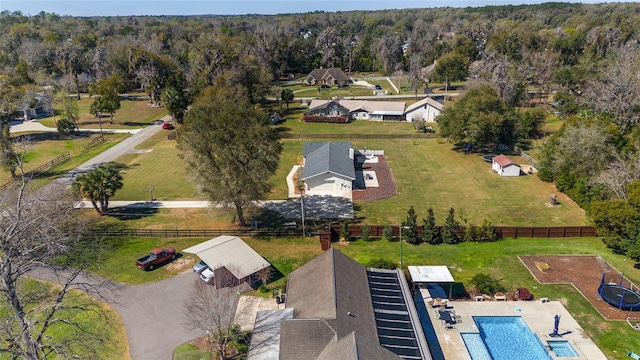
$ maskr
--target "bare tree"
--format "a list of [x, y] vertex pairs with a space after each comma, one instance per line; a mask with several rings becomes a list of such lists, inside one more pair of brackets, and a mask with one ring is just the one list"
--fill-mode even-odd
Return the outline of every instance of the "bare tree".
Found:
[[270, 281], [273, 274], [273, 270], [271, 266], [270, 266], [263, 269], [258, 272], [258, 276], [262, 284], [265, 285]]
[[625, 132], [629, 130], [640, 121], [640, 112], [637, 111], [640, 103], [640, 51], [638, 44], [628, 44], [617, 49], [613, 59], [607, 63], [606, 67], [599, 72], [599, 77], [587, 81], [584, 88], [583, 102], [594, 110], [612, 115], [615, 123], [620, 127], [621, 131]]
[[[78, 357], [101, 358], [98, 348], [104, 348], [105, 339], [100, 328], [78, 319], [88, 317], [96, 321], [106, 320], [104, 309], [95, 299], [100, 297], [101, 281], [89, 282], [82, 271], [94, 257], [79, 255], [82, 248], [94, 255], [100, 253], [91, 249], [97, 242], [86, 238], [82, 227], [74, 216], [73, 201], [64, 189], [51, 185], [33, 192], [22, 170], [22, 165], [27, 146], [25, 142], [17, 143], [16, 161], [23, 180], [18, 188], [0, 193], [0, 221], [3, 225], [3, 230], [0, 234], [0, 297], [3, 319], [0, 323], [0, 357], [32, 359], [43, 359], [53, 356], [70, 359]], [[26, 281], [26, 276], [45, 279], [51, 282]], [[92, 295], [86, 297], [79, 289]]]
[[623, 154], [618, 151], [613, 151], [612, 158], [608, 163], [605, 169], [598, 174], [593, 180], [595, 183], [604, 185], [616, 199], [627, 199], [627, 185], [636, 180], [640, 179], [640, 144], [636, 143], [633, 151]]
[[239, 292], [239, 287], [226, 287], [218, 289], [198, 279], [194, 279], [194, 283], [189, 297], [184, 305], [185, 327], [192, 330], [201, 330], [209, 336], [209, 343], [218, 354], [222, 360], [228, 359], [229, 353], [229, 346], [234, 338], [234, 330], [237, 329], [236, 320], [236, 313], [240, 314], [247, 311], [247, 308], [242, 309], [238, 307], [240, 297]]

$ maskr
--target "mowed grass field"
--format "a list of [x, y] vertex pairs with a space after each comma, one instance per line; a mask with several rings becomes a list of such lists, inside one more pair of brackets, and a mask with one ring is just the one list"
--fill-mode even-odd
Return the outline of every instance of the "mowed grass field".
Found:
[[168, 131], [161, 131], [135, 148], [142, 152], [127, 154], [118, 158], [115, 162], [123, 166], [121, 173], [124, 179], [124, 185], [122, 189], [118, 190], [112, 200], [150, 200], [152, 196], [148, 186], [153, 186], [153, 197], [159, 200], [183, 200], [194, 199], [198, 198], [196, 190], [189, 178], [186, 167], [180, 158], [176, 140], [167, 140]]
[[[167, 115], [167, 110], [161, 107], [153, 107], [145, 100], [121, 100], [121, 108], [114, 114], [113, 125], [110, 121], [110, 117], [106, 114], [101, 117], [103, 129], [138, 128], [146, 126], [153, 121], [160, 120], [163, 116]], [[90, 114], [89, 108], [95, 99], [86, 97], [78, 101], [79, 115], [78, 127], [83, 128], [92, 128], [97, 129], [100, 127], [98, 118]], [[56, 127], [53, 117], [48, 117], [39, 120], [43, 125], [51, 127]], [[59, 114], [55, 120], [60, 118]]]
[[388, 122], [366, 121], [358, 120], [345, 124], [309, 123], [302, 122], [303, 115], [309, 108], [298, 105], [290, 104], [290, 112], [285, 117], [286, 121], [276, 127], [292, 134], [361, 134], [365, 135], [378, 134], [388, 135], [389, 134], [408, 134], [417, 133], [417, 131], [412, 123], [404, 122]]
[[[54, 133], [43, 133], [39, 134], [31, 134], [31, 146], [27, 149], [15, 148], [16, 152], [26, 151], [24, 166], [24, 171], [28, 172], [62, 155], [69, 153], [71, 158], [65, 162], [60, 164], [43, 175], [51, 177], [57, 176], [64, 172], [72, 169], [111, 147], [129, 135], [123, 134], [105, 134], [105, 141], [88, 148], [85, 147], [92, 140], [100, 136], [99, 134], [83, 135], [66, 138], [60, 138]], [[10, 172], [3, 167], [0, 167], [0, 184], [8, 183], [11, 179]]]
[[[501, 177], [491, 171], [491, 165], [483, 160], [478, 154], [466, 154], [453, 151], [451, 145], [434, 139], [358, 140], [352, 142], [357, 149], [384, 150], [387, 162], [393, 174], [398, 192], [396, 196], [381, 200], [356, 203], [356, 216], [368, 224], [397, 224], [404, 220], [409, 207], [413, 206], [419, 218], [426, 217], [428, 208], [433, 208], [438, 223], [443, 224], [450, 208], [454, 208], [457, 217], [462, 223], [465, 218], [470, 224], [479, 225], [487, 218], [493, 225], [528, 226], [585, 225], [587, 220], [583, 211], [565, 195], [557, 191], [552, 184], [543, 182], [534, 174], [512, 178]], [[284, 151], [277, 174], [271, 179], [276, 188], [271, 198], [280, 198], [286, 192], [286, 183], [283, 179], [301, 152], [303, 140], [284, 140]], [[561, 205], [553, 207], [548, 205], [550, 194], [557, 194]], [[514, 157], [517, 162], [525, 163], [524, 158]]]

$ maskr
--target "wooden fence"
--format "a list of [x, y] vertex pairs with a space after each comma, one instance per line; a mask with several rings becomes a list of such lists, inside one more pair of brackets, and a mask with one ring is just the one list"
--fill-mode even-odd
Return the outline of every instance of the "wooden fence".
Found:
[[437, 138], [437, 135], [432, 133], [399, 134], [295, 134], [283, 133], [281, 138], [290, 139], [433, 139]]
[[[501, 237], [507, 237], [516, 238], [520, 237], [535, 238], [556, 238], [579, 237], [593, 237], [597, 236], [595, 228], [588, 226], [569, 226], [547, 227], [521, 227], [499, 226], [494, 226], [496, 233]], [[383, 236], [385, 226], [377, 225], [369, 225], [370, 230], [369, 235], [373, 237], [379, 237]], [[354, 224], [356, 225], [348, 225], [350, 236], [359, 237], [362, 235], [362, 225]], [[335, 234], [340, 234], [342, 225], [330, 225], [330, 231]], [[393, 232], [393, 236], [399, 236], [399, 226], [391, 226]], [[460, 227], [457, 232], [459, 236], [463, 236], [465, 232], [465, 227]], [[421, 237], [423, 227], [419, 226], [417, 230]], [[437, 226], [440, 232], [443, 226]]]
[[246, 230], [213, 230], [169, 229], [165, 230], [155, 229], [102, 229], [100, 230], [94, 230], [93, 234], [99, 236], [141, 237], [170, 238], [210, 238], [224, 235], [254, 237], [264, 237], [301, 236], [301, 230], [293, 229], [268, 229]]
[[[170, 229], [166, 230], [152, 229], [110, 229], [94, 230], [94, 234], [100, 236], [117, 236], [175, 238], [187, 237], [194, 238], [208, 238], [225, 235], [256, 237], [302, 236], [301, 229], [283, 229], [215, 230], [188, 230]], [[519, 227], [495, 226], [494, 228], [501, 237], [509, 237], [516, 238], [521, 237], [536, 238], [597, 237], [594, 227], [584, 226], [544, 227]], [[340, 234], [341, 225], [331, 225], [328, 232], [314, 233], [312, 229], [307, 231], [309, 236], [319, 235], [326, 240], [329, 233]], [[380, 225], [370, 225], [370, 237], [382, 237], [385, 226]], [[350, 237], [360, 237], [362, 233], [362, 225], [349, 225]], [[393, 236], [399, 236], [399, 226], [392, 226]], [[460, 228], [458, 233], [461, 237], [464, 233], [464, 228]], [[418, 234], [422, 234], [422, 227], [418, 227]]]
[[84, 146], [84, 150], [85, 149], [89, 148], [97, 144], [105, 141], [103, 136], [99, 136], [101, 137], [97, 137], [92, 140], [87, 144]]
[[[52, 168], [57, 165], [66, 161], [70, 159], [70, 155], [71, 154], [67, 153], [56, 158], [40, 166], [35, 169], [24, 174], [26, 178], [37, 177], [41, 173]], [[21, 183], [23, 179], [19, 178], [18, 179], [14, 179], [8, 183], [0, 185], [0, 193], [8, 189]]]

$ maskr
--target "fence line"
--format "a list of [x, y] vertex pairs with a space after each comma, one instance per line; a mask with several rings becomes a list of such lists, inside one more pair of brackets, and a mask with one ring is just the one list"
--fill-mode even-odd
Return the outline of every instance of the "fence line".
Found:
[[94, 230], [93, 234], [99, 236], [122, 236], [145, 237], [176, 238], [182, 238], [186, 237], [195, 238], [207, 238], [225, 235], [239, 236], [258, 237], [287, 236], [297, 236], [301, 235], [301, 230], [291, 229], [279, 229], [249, 230], [232, 230], [219, 229], [221, 230], [209, 229], [196, 230], [188, 229], [183, 230], [177, 229], [169, 229], [165, 230], [155, 229], [103, 229], [99, 230]]
[[95, 138], [89, 142], [89, 143], [84, 146], [84, 149], [86, 149], [104, 141], [104, 139], [101, 135], [100, 137]]
[[[68, 153], [60, 156], [24, 174], [25, 177], [33, 177], [37, 176], [41, 173], [53, 167], [70, 159], [70, 154]], [[22, 182], [22, 178], [18, 178], [11, 181], [0, 186], [0, 193]]]
[[[597, 236], [595, 228], [591, 226], [569, 226], [547, 227], [523, 227], [501, 226], [493, 226], [493, 228], [500, 237], [509, 237], [516, 238], [520, 237], [535, 238], [555, 238], [578, 237], [593, 237]], [[375, 237], [379, 237], [383, 236], [385, 226], [379, 225], [369, 225], [370, 230], [369, 235]], [[362, 224], [348, 225], [350, 236], [357, 237], [362, 235]], [[341, 225], [331, 225], [329, 230], [337, 235], [341, 232]], [[391, 226], [394, 237], [399, 235], [399, 226]], [[466, 227], [459, 227], [457, 233], [460, 237], [464, 235]], [[418, 233], [421, 237], [423, 227], [418, 225], [417, 229]], [[437, 226], [440, 232], [444, 226]]]
[[518, 153], [535, 168], [538, 168], [537, 161], [529, 155], [524, 151], [516, 146], [515, 145], [514, 150], [517, 154]]
[[[186, 230], [172, 229], [165, 230], [155, 229], [109, 229], [93, 230], [94, 234], [100, 236], [122, 236], [145, 237], [176, 238], [186, 237], [197, 238], [201, 237], [206, 238], [225, 235], [256, 237], [291, 236], [301, 236], [301, 229], [286, 229], [231, 230], [219, 229]], [[496, 233], [503, 237], [552, 238], [581, 237], [593, 237], [597, 236], [594, 228], [590, 226], [533, 227], [522, 227], [494, 226]], [[385, 226], [379, 225], [370, 225], [370, 237], [382, 237]], [[349, 225], [349, 232], [351, 237], [361, 237], [363, 225], [355, 225]], [[339, 234], [341, 230], [341, 225], [331, 225], [329, 228], [332, 233]], [[393, 236], [399, 236], [399, 226], [392, 226]], [[458, 232], [459, 237], [464, 234], [465, 228], [461, 227]], [[311, 230], [306, 232], [312, 237], [318, 234]], [[418, 234], [422, 234], [422, 227], [418, 227]], [[442, 225], [437, 227], [442, 230]]]
[[437, 138], [437, 135], [432, 133], [401, 134], [294, 134], [284, 133], [281, 138], [290, 139], [433, 139]]

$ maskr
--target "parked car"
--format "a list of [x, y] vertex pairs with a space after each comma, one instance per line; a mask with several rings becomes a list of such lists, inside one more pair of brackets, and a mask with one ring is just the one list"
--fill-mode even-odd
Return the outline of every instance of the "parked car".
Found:
[[382, 87], [380, 85], [376, 84], [375, 87], [376, 90], [382, 90]]
[[214, 273], [211, 269], [207, 267], [207, 268], [203, 270], [200, 274], [200, 278], [208, 284], [209, 284], [213, 283], [214, 279]]
[[164, 124], [163, 122], [162, 128], [166, 130], [170, 130], [174, 129], [174, 126], [170, 123], [165, 122]]
[[203, 261], [201, 259], [201, 261], [193, 266], [193, 272], [197, 273], [195, 274], [199, 274], [201, 273], [206, 269], [208, 268], [207, 264]]
[[153, 270], [156, 265], [161, 264], [167, 261], [172, 260], [176, 258], [176, 250], [173, 248], [168, 248], [164, 249], [158, 248], [152, 250], [149, 254], [145, 256], [140, 258], [136, 261], [136, 265], [141, 269], [146, 270]]

